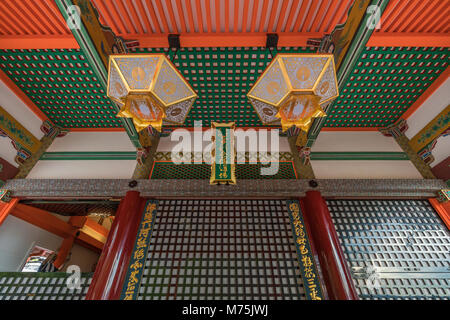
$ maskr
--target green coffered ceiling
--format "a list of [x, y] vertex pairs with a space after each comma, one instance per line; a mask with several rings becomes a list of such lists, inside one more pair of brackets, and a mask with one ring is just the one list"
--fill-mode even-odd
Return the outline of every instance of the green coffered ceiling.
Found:
[[[381, 127], [393, 123], [408, 109], [449, 64], [449, 48], [421, 47], [404, 47], [400, 48], [384, 47], [368, 47], [360, 56], [357, 64], [335, 103], [336, 107], [327, 117], [326, 127]], [[116, 117], [112, 104], [105, 94], [83, 54], [78, 49], [55, 49], [53, 50], [0, 50], [0, 67], [21, 90], [56, 124], [64, 128], [120, 128], [121, 122]], [[246, 93], [272, 59], [270, 52], [264, 48], [239, 48], [181, 48], [174, 58], [174, 51], [169, 54], [175, 64], [199, 95], [186, 121], [185, 126], [193, 126], [195, 120], [202, 120], [204, 126], [209, 126], [211, 121], [224, 122], [235, 121], [238, 127], [254, 127], [263, 126], [246, 97]], [[274, 49], [274, 53], [279, 52], [313, 52], [310, 48], [291, 48]], [[159, 51], [163, 49], [141, 49], [131, 50], [138, 53]]]
[[447, 67], [450, 61], [449, 48], [402, 47], [398, 48], [390, 47], [367, 47], [360, 56], [356, 66], [340, 93], [340, 97], [335, 102], [336, 106], [327, 118], [326, 127], [384, 127], [396, 121], [419, 97]]

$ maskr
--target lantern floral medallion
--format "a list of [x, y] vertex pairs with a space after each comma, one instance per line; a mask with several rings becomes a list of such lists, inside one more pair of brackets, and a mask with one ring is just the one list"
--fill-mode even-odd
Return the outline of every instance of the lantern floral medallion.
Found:
[[197, 96], [195, 92], [172, 63], [164, 54], [120, 54], [116, 55], [110, 55], [107, 92], [107, 96], [122, 107], [117, 116], [131, 118], [137, 130], [140, 131], [149, 126], [161, 132], [163, 122], [174, 124], [183, 124]]
[[247, 96], [263, 124], [281, 124], [283, 132], [294, 125], [307, 133], [314, 118], [327, 116], [322, 108], [339, 96], [333, 54], [278, 54], [269, 65], [249, 92]]

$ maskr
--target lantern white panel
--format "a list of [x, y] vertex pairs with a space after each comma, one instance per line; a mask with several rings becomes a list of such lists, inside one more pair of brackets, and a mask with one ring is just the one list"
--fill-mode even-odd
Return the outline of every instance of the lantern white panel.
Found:
[[250, 103], [251, 103], [258, 115], [260, 119], [263, 124], [275, 124], [275, 123], [280, 121], [280, 119], [274, 116], [278, 113], [277, 109], [269, 104], [261, 102], [261, 101], [255, 99], [249, 98]]
[[191, 97], [195, 94], [191, 89], [183, 80], [181, 75], [177, 71], [172, 68], [166, 60], [163, 62], [152, 91], [164, 104], [166, 106], [174, 103], [178, 101], [186, 98]]
[[147, 90], [149, 89], [155, 73], [158, 62], [161, 57], [133, 57], [125, 56], [123, 57], [115, 57], [114, 60], [119, 68], [119, 69], [126, 81], [130, 90]]
[[294, 90], [311, 90], [318, 79], [325, 65], [329, 58], [327, 57], [296, 57], [282, 57], [281, 59], [284, 64], [287, 73], [291, 84]]
[[114, 64], [115, 63], [110, 63], [109, 70], [109, 77], [108, 82], [107, 95], [112, 98], [116, 102], [122, 105], [123, 105], [124, 102], [123, 102], [122, 98], [125, 98], [128, 93], [128, 91], [123, 82], [117, 69]]
[[283, 76], [282, 70], [278, 60], [275, 60], [269, 67], [266, 73], [263, 74], [263, 75], [254, 87], [250, 90], [249, 95], [254, 98], [265, 101], [270, 104], [277, 105], [280, 103], [289, 92], [289, 88], [288, 84]]

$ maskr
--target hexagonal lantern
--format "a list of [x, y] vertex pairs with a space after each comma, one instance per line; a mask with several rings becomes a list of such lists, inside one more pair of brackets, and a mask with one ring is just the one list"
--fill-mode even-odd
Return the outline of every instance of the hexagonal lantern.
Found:
[[195, 92], [172, 63], [164, 54], [119, 54], [117, 55], [110, 55], [107, 94], [111, 99], [120, 105], [121, 109], [117, 116], [132, 118], [135, 126], [138, 131], [150, 126], [161, 132], [162, 121], [175, 124], [183, 124], [197, 96]]
[[314, 118], [327, 116], [321, 107], [327, 104], [339, 96], [333, 54], [278, 54], [269, 65], [251, 89], [247, 95], [251, 103], [263, 124], [276, 124], [281, 122], [283, 132], [294, 125], [305, 131], [308, 131]]

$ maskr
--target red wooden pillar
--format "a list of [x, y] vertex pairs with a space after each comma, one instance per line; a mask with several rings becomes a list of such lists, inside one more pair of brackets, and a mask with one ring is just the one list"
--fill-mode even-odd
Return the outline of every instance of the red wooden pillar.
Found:
[[350, 271], [345, 259], [343, 252], [326, 203], [319, 191], [308, 191], [302, 200], [304, 208], [303, 216], [314, 246], [319, 258], [319, 261], [328, 295], [331, 300], [359, 300], [358, 296], [352, 280]]
[[120, 295], [137, 234], [138, 229], [142, 216], [145, 203], [145, 199], [141, 198], [138, 191], [128, 191], [126, 195], [122, 200], [116, 213], [116, 215], [98, 263], [91, 283], [86, 298], [88, 300], [118, 300]]

